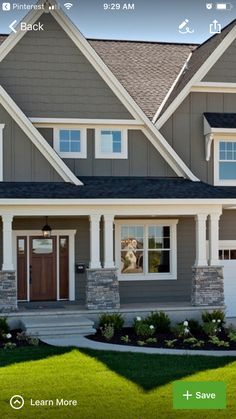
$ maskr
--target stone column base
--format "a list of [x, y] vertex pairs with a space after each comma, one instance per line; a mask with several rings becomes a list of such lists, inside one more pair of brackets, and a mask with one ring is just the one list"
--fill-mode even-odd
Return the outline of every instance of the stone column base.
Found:
[[197, 306], [224, 306], [224, 292], [223, 269], [221, 266], [206, 266], [204, 267], [193, 267], [192, 270], [192, 305]]
[[16, 311], [17, 309], [17, 294], [16, 279], [16, 275], [14, 271], [0, 271], [0, 312], [7, 312]]
[[86, 297], [86, 305], [88, 309], [93, 310], [116, 310], [120, 308], [119, 284], [116, 269], [87, 269], [87, 274]]

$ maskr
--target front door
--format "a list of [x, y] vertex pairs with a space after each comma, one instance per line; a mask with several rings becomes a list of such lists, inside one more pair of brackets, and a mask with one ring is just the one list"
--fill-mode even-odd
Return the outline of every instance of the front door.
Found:
[[37, 237], [30, 237], [30, 268], [29, 272], [30, 280], [30, 301], [56, 300], [57, 298], [56, 264], [56, 237], [44, 238], [39, 236]]

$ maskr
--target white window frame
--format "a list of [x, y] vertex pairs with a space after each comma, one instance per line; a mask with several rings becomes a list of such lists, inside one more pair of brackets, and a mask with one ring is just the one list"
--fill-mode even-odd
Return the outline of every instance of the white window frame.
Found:
[[[87, 129], [83, 127], [79, 126], [67, 126], [69, 125], [65, 126], [53, 127], [53, 147], [60, 157], [69, 159], [72, 158], [80, 158], [84, 159], [87, 158]], [[60, 131], [62, 130], [66, 130], [70, 131], [72, 130], [76, 130], [80, 131], [80, 139], [81, 151], [79, 152], [61, 152], [60, 149]]]
[[222, 133], [222, 135], [220, 135], [214, 136], [214, 185], [219, 186], [236, 186], [236, 179], [226, 179], [224, 180], [219, 178], [219, 165], [220, 161], [219, 156], [219, 146], [220, 142], [235, 142], [236, 144], [236, 135], [231, 134], [231, 135]]
[[0, 181], [1, 181], [5, 180], [3, 178], [3, 132], [5, 125], [4, 123], [0, 123]]
[[[133, 219], [127, 220], [115, 220], [115, 247], [116, 249], [115, 254], [115, 258], [116, 266], [118, 270], [118, 277], [119, 281], [160, 280], [177, 280], [177, 229], [178, 219], [160, 219], [147, 220]], [[120, 246], [121, 240], [121, 226], [126, 225], [133, 225], [144, 226], [144, 231], [147, 233], [149, 226], [166, 226], [170, 227], [170, 273], [146, 273], [148, 264], [147, 258], [145, 258], [144, 273], [137, 273], [121, 274], [121, 267], [120, 254], [121, 250]], [[144, 233], [144, 252], [147, 253], [148, 251], [148, 235]]]
[[[126, 129], [121, 129], [117, 127], [113, 127], [109, 126], [111, 127], [104, 127], [100, 128], [100, 127], [95, 129], [95, 158], [98, 159], [127, 159], [128, 157], [128, 130]], [[113, 153], [115, 152], [107, 153], [101, 152], [101, 131], [120, 131], [121, 133], [121, 152], [119, 153]]]

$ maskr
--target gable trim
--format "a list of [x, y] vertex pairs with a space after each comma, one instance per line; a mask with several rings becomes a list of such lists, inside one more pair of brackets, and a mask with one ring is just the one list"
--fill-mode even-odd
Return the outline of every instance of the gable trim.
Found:
[[229, 32], [218, 46], [198, 70], [190, 80], [184, 87], [182, 90], [156, 122], [155, 125], [157, 129], [160, 129], [164, 124], [180, 105], [190, 92], [195, 83], [201, 82], [201, 81], [226, 50], [236, 38], [236, 24], [230, 32]]
[[0, 124], [0, 181], [3, 181], [3, 132], [5, 125], [6, 124]]
[[220, 93], [236, 93], [236, 83], [229, 83], [211, 82], [199, 82], [194, 84], [191, 88], [191, 92]]
[[[190, 170], [169, 144], [163, 136], [159, 133], [157, 129], [118, 80], [83, 36], [61, 9], [49, 11], [58, 23], [63, 29], [81, 52], [87, 59], [106, 83], [116, 96], [132, 115], [134, 119], [139, 119], [146, 125], [147, 137], [152, 143], [155, 148], [160, 152], [161, 149], [162, 156], [168, 163], [178, 176], [186, 177], [193, 181], [197, 181], [199, 180]], [[6, 56], [22, 37], [18, 33], [14, 34], [11, 34], [8, 40], [7, 46], [4, 47], [4, 42], [0, 48], [0, 61]], [[31, 21], [35, 21], [45, 12], [42, 10], [36, 12], [30, 12], [24, 21], [31, 24]], [[52, 0], [45, 2], [44, 0], [40, 0], [37, 4], [56, 4], [56, 2]]]
[[65, 163], [61, 159], [58, 155], [39, 132], [33, 125], [13, 100], [3, 88], [4, 87], [0, 86], [0, 103], [12, 117], [18, 125], [37, 148], [55, 170], [62, 178], [64, 181], [73, 183], [76, 185], [82, 185], [82, 182], [73, 174]]

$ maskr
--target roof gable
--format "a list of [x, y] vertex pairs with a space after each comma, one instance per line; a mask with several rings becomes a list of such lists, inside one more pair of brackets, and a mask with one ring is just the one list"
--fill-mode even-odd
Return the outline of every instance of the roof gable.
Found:
[[223, 29], [221, 33], [215, 35], [195, 49], [188, 63], [186, 70], [180, 78], [177, 84], [171, 93], [164, 107], [157, 113], [153, 122], [156, 123], [157, 128], [160, 129], [161, 127], [187, 96], [194, 84], [203, 80], [205, 76], [212, 67], [236, 38], [236, 19]]

